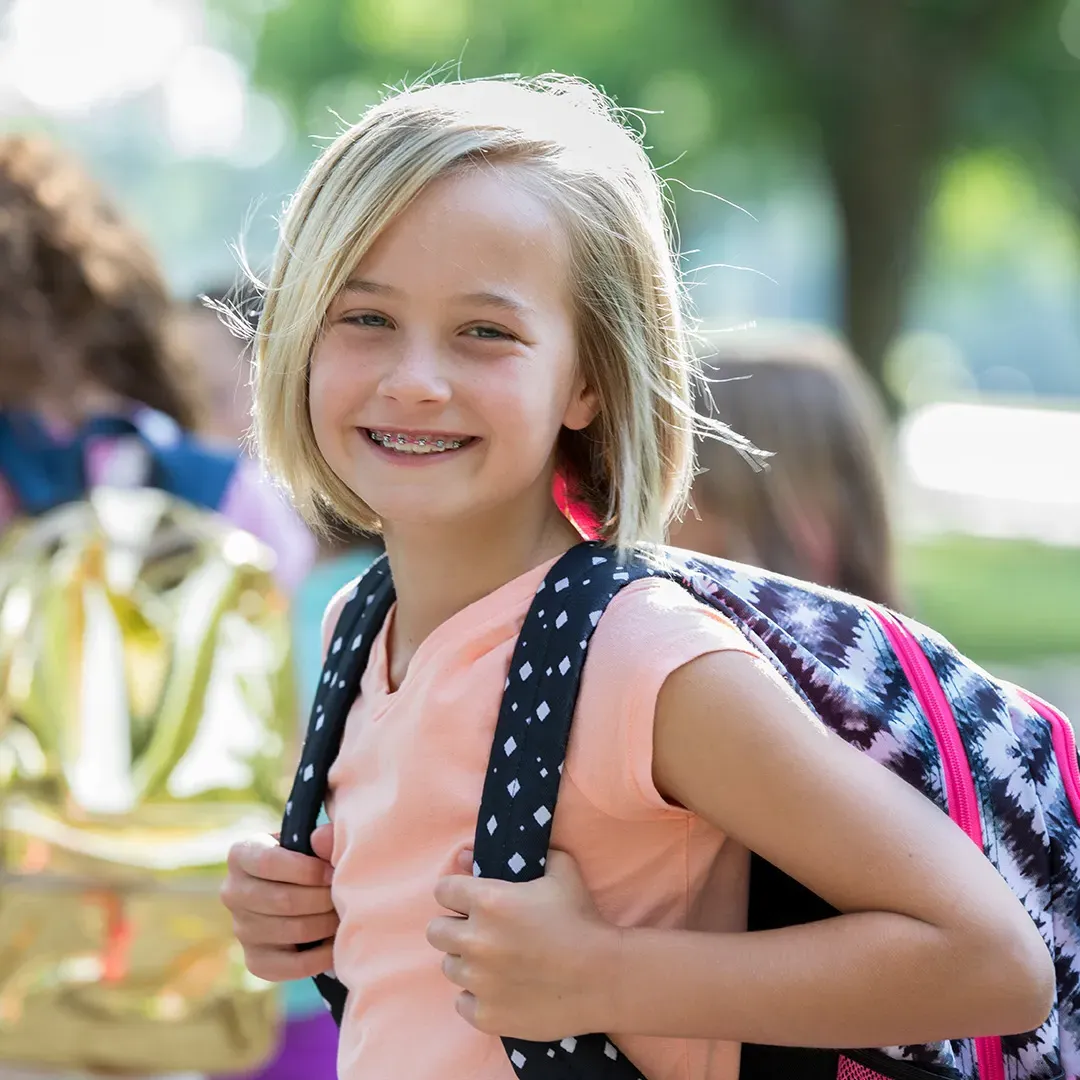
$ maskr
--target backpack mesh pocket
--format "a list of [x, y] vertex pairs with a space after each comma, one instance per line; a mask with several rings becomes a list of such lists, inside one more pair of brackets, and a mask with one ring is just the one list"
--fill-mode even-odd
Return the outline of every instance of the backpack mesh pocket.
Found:
[[838, 1063], [837, 1080], [887, 1080], [881, 1073], [845, 1057], [841, 1056]]

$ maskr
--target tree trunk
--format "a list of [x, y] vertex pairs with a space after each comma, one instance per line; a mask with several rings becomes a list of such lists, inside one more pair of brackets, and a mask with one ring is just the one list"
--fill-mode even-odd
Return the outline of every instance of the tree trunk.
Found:
[[925, 87], [938, 81], [924, 76], [923, 85], [907, 85], [863, 83], [861, 100], [824, 127], [824, 154], [833, 185], [841, 227], [844, 259], [842, 271], [843, 325], [851, 347], [885, 395], [891, 409], [897, 405], [884, 381], [884, 364], [890, 345], [902, 326], [909, 281], [917, 263], [926, 208], [936, 176], [944, 121], [941, 96], [928, 94]]
[[843, 326], [853, 349], [894, 410], [897, 404], [884, 383], [884, 363], [890, 344], [901, 326], [908, 285], [918, 253], [922, 222], [945, 139], [954, 82], [962, 67], [962, 52], [948, 33], [935, 36], [908, 5], [890, 0], [836, 0], [811, 6], [803, 0], [730, 0], [734, 14], [774, 48], [804, 94], [800, 109], [817, 122], [825, 161], [837, 203], [843, 242]]

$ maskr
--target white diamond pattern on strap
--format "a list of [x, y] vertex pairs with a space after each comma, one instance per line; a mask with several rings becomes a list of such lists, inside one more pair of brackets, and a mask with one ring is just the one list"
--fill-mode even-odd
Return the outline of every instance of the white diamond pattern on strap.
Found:
[[[597, 554], [595, 545], [574, 549], [547, 576], [561, 604], [553, 610], [535, 599], [523, 624], [509, 668], [482, 799], [473, 855], [482, 875], [524, 882], [543, 874], [566, 750], [566, 743], [588, 642], [610, 598], [630, 581], [645, 574], [639, 567], [618, 565], [611, 556]], [[641, 1075], [605, 1035], [574, 1034], [550, 1045], [504, 1038], [506, 1052], [517, 1076], [523, 1080], [639, 1080]]]
[[[301, 760], [283, 817], [281, 833], [283, 846], [310, 854], [310, 836], [316, 826], [324, 803], [327, 774], [336, 753], [345, 717], [351, 704], [349, 689], [355, 693], [367, 654], [382, 617], [392, 597], [384, 558], [377, 561], [349, 595], [339, 618], [317, 690]], [[315, 977], [315, 982], [336, 1022], [341, 1024], [347, 992], [331, 971]], [[370, 606], [378, 595], [386, 604]], [[346, 641], [351, 641], [348, 651], [343, 647]]]

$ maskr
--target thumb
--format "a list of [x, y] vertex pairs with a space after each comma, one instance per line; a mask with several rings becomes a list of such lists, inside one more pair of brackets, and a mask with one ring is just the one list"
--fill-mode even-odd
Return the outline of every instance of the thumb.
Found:
[[311, 837], [311, 843], [312, 849], [317, 857], [330, 863], [333, 849], [333, 824], [325, 824], [316, 828]]
[[595, 903], [577, 863], [573, 856], [564, 851], [550, 848], [546, 858], [544, 881], [550, 881], [559, 894], [583, 912], [596, 916], [597, 912]]
[[545, 876], [568, 882], [575, 882], [583, 884], [583, 879], [577, 863], [573, 856], [564, 851], [552, 848], [548, 852], [545, 864]]

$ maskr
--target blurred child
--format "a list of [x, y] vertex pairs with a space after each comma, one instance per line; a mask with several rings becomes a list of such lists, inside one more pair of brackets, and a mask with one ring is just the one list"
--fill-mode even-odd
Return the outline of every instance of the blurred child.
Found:
[[[196, 363], [176, 332], [163, 279], [146, 244], [73, 160], [41, 137], [11, 136], [0, 139], [0, 400], [0, 412], [15, 438], [32, 438], [40, 453], [41, 505], [50, 505], [78, 494], [82, 482], [121, 482], [126, 465], [106, 440], [82, 441], [80, 432], [99, 418], [157, 414], [168, 421], [148, 420], [162, 432], [169, 421], [190, 432], [203, 426], [207, 401]], [[313, 536], [265, 478], [260, 464], [246, 459], [239, 463], [220, 509], [229, 520], [253, 533], [276, 550], [278, 577], [291, 589], [303, 578], [315, 554]], [[0, 476], [0, 526], [19, 510]], [[84, 470], [71, 456], [84, 443], [88, 449]]]
[[692, 508], [672, 530], [671, 543], [831, 586], [886, 604], [896, 604], [896, 593], [884, 455], [887, 427], [883, 407], [870, 381], [842, 342], [822, 329], [769, 329], [708, 335], [701, 353], [716, 416], [772, 455], [765, 470], [755, 470], [728, 447], [711, 439], [698, 442], [699, 473], [692, 487]]
[[[0, 139], [0, 530], [18, 516], [37, 514], [82, 497], [92, 485], [157, 485], [142, 456], [132, 453], [139, 438], [170, 445], [189, 439], [205, 418], [203, 380], [178, 339], [164, 282], [147, 246], [76, 162], [42, 137], [10, 136]], [[259, 464], [245, 455], [238, 460], [235, 444], [227, 452], [206, 451], [206, 463], [224, 461], [230, 479], [216, 508], [226, 519], [257, 536], [277, 554], [275, 572], [282, 586], [291, 591], [306, 574], [316, 554], [312, 535], [265, 477]], [[304, 1028], [311, 1077], [331, 1077], [336, 1031], [321, 1020]], [[329, 1064], [320, 1072], [311, 1045], [329, 1045]], [[191, 440], [197, 461], [200, 442]]]
[[215, 444], [235, 448], [242, 444], [249, 429], [251, 404], [250, 381], [251, 370], [249, 342], [236, 334], [217, 308], [225, 304], [240, 317], [240, 329], [245, 323], [253, 327], [258, 314], [253, 305], [253, 298], [239, 294], [235, 288], [215, 287], [201, 292], [186, 304], [179, 306], [176, 315], [177, 328], [191, 354], [205, 392], [206, 403], [199, 432]]

